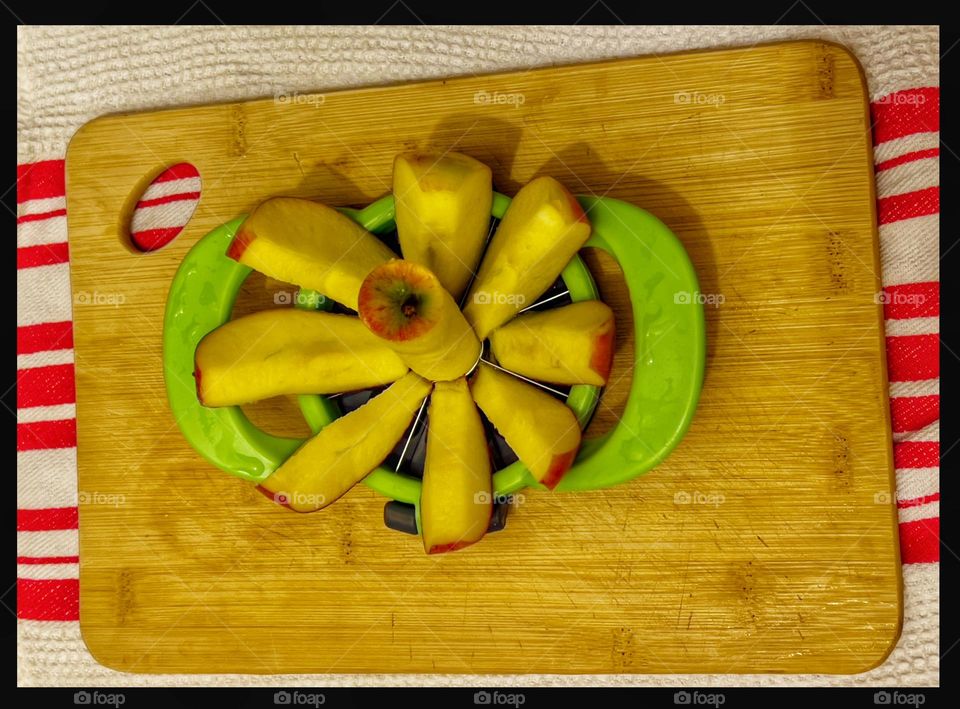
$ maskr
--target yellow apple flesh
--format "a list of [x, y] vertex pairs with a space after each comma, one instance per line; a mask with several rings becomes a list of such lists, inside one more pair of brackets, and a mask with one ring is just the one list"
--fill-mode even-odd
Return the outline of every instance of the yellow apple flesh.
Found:
[[491, 350], [499, 364], [508, 370], [539, 381], [568, 385], [583, 384], [603, 386], [607, 383], [611, 366], [615, 331], [613, 311], [601, 301], [591, 300], [543, 311], [522, 314], [490, 334]]
[[484, 164], [464, 154], [452, 152], [411, 152], [398, 155], [394, 163], [393, 187], [399, 241], [404, 258], [425, 266], [433, 271], [442, 284], [458, 302], [478, 266], [489, 229], [493, 195], [491, 169]]
[[397, 380], [409, 370], [401, 359], [365, 328], [355, 316], [283, 308], [254, 313], [229, 322], [213, 331], [201, 340], [195, 355], [195, 373], [198, 397], [204, 405], [212, 407], [244, 404], [280, 395], [299, 394], [327, 394], [381, 386]]
[[482, 341], [491, 331], [507, 322], [526, 306], [531, 305], [552, 285], [565, 267], [590, 236], [591, 224], [574, 196], [554, 178], [546, 176], [532, 180], [517, 193], [492, 238], [478, 273], [465, 303], [464, 314]]
[[361, 407], [333, 421], [305, 443], [272, 474], [261, 483], [260, 489], [277, 502], [300, 512], [312, 512], [333, 503], [378, 466], [387, 456], [404, 434], [423, 401], [430, 393], [432, 385], [411, 371]]
[[360, 284], [372, 269], [396, 255], [376, 237], [336, 210], [318, 203], [298, 198], [276, 197], [261, 203], [241, 225], [227, 252], [228, 256], [272, 278], [315, 290], [355, 311]]
[[573, 462], [581, 442], [581, 431], [576, 417], [571, 409], [563, 402], [535, 386], [482, 362], [469, 383], [476, 403], [537, 481], [552, 489], [558, 484]]
[[454, 551], [479, 541], [487, 531], [492, 513], [492, 487], [490, 456], [484, 427], [466, 381], [461, 378], [453, 381], [436, 383], [431, 398], [428, 413], [427, 445], [420, 506], [421, 530], [425, 550], [430, 554]]

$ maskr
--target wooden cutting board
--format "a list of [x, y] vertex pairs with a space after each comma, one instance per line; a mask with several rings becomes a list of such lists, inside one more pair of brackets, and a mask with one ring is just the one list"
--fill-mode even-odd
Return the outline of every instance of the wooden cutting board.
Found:
[[[856, 60], [842, 46], [812, 41], [598, 63], [297, 97], [104, 117], [81, 128], [67, 151], [68, 212], [73, 290], [123, 294], [123, 304], [74, 308], [80, 492], [81, 628], [92, 654], [109, 667], [136, 672], [372, 673], [389, 672], [504, 673], [859, 672], [880, 664], [897, 640], [901, 624], [900, 575], [882, 322], [870, 131], [864, 78]], [[611, 490], [568, 495], [528, 491], [502, 530], [464, 552], [427, 558], [416, 538], [383, 528], [382, 499], [361, 485], [319, 515], [295, 515], [265, 501], [252, 487], [208, 466], [182, 439], [166, 404], [161, 367], [161, 325], [167, 288], [183, 255], [202, 235], [272, 195], [296, 195], [338, 205], [363, 204], [389, 191], [393, 154], [413, 146], [453, 147], [492, 165], [496, 187], [509, 195], [538, 173], [555, 175], [575, 192], [605, 194], [643, 206], [658, 216], [682, 239], [714, 304], [707, 304], [708, 356], [703, 394], [693, 427], [670, 459], [648, 475]], [[143, 255], [129, 249], [126, 223], [141, 190], [161, 169], [184, 160], [197, 166], [203, 183], [200, 205], [184, 233], [161, 251]], [[614, 379], [590, 433], [609, 427], [628, 387], [632, 347], [628, 321], [621, 321]], [[589, 254], [604, 296], [622, 315], [628, 310], [615, 266]], [[298, 427], [288, 401], [257, 409], [274, 431]], [[260, 304], [263, 282], [250, 281], [243, 308]]]

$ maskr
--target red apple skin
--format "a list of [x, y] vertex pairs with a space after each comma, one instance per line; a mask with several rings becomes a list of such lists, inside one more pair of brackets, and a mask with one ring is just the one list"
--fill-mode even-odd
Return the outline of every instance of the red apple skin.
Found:
[[572, 193], [568, 192], [568, 197], [573, 214], [577, 215], [576, 220], [580, 222], [584, 222], [589, 223], [587, 215], [577, 199]]
[[452, 552], [468, 547], [476, 542], [455, 542], [451, 543], [432, 546], [427, 553], [431, 555]]
[[256, 237], [254, 233], [248, 229], [241, 228], [231, 242], [226, 253], [228, 257], [239, 262], [243, 254], [250, 244]]
[[324, 509], [321, 507], [316, 509], [310, 510], [297, 509], [293, 507], [286, 501], [281, 501], [277, 499], [277, 494], [262, 485], [257, 485], [256, 489], [273, 502], [278, 505], [299, 514], [309, 514]]
[[274, 503], [286, 508], [290, 508], [289, 502], [282, 502], [277, 499], [276, 493], [261, 485], [256, 486], [256, 490], [260, 492]]
[[554, 489], [571, 466], [577, 453], [577, 448], [561, 454], [555, 455], [552, 460], [547, 473], [540, 482], [546, 486], [550, 491]]
[[615, 328], [611, 325], [610, 329], [596, 338], [590, 364], [590, 368], [594, 370], [605, 382], [609, 380], [609, 377], [612, 366], [612, 361], [614, 346], [615, 332]]
[[[433, 545], [427, 552], [428, 555], [432, 555], [457, 551], [475, 544], [480, 539], [473, 541], [461, 541], [444, 544]], [[493, 516], [493, 505], [491, 505], [485, 529], [489, 528], [490, 522]]]
[[195, 380], [197, 397], [200, 404], [204, 405], [202, 393], [201, 380], [201, 371], [199, 367], [195, 364], [194, 374]]
[[[377, 306], [377, 300], [380, 295], [377, 291], [377, 281], [368, 277], [362, 284], [358, 296], [358, 314], [365, 325], [375, 334], [385, 339], [402, 342], [420, 337], [427, 333], [436, 323], [421, 319], [417, 320], [413, 326], [409, 325], [397, 332], [390, 332], [390, 324], [395, 312], [387, 304]], [[403, 266], [394, 266], [400, 271], [396, 277], [406, 278], [412, 287], [429, 288], [429, 282], [420, 271], [404, 262]]]
[[[393, 259], [370, 270], [361, 285], [357, 297], [358, 314], [362, 323], [396, 352], [408, 367], [425, 379], [436, 381], [451, 381], [463, 376], [474, 367], [481, 354], [482, 346], [456, 303], [437, 278], [427, 267], [403, 259]], [[415, 310], [416, 317], [410, 320], [405, 305], [396, 303], [391, 290], [399, 284], [418, 299], [426, 298], [430, 304], [422, 310]]]

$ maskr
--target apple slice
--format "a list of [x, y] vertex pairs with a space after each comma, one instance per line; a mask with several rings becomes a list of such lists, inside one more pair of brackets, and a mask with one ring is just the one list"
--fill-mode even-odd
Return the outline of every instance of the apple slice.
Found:
[[504, 368], [533, 379], [559, 384], [587, 384], [602, 386], [607, 383], [611, 367], [614, 341], [614, 316], [612, 310], [600, 300], [590, 300], [544, 311], [522, 314], [490, 334], [491, 351]]
[[203, 404], [212, 407], [243, 404], [285, 394], [325, 394], [381, 386], [397, 380], [409, 370], [401, 359], [377, 338], [354, 316], [283, 308], [259, 312], [230, 321], [205, 336], [197, 347], [195, 358], [195, 373], [198, 397]]
[[471, 390], [476, 403], [537, 481], [552, 489], [558, 484], [573, 462], [581, 442], [581, 432], [576, 416], [566, 404], [535, 386], [481, 362], [470, 383]]
[[491, 169], [464, 153], [410, 152], [397, 155], [394, 163], [393, 190], [396, 206], [396, 223], [403, 257], [428, 267], [458, 303], [477, 266], [488, 235], [493, 194]]
[[481, 345], [453, 299], [430, 269], [410, 261], [394, 259], [372, 270], [361, 284], [358, 302], [358, 309], [361, 320], [370, 330], [397, 353], [410, 368], [425, 378], [435, 381], [448, 381], [464, 376], [474, 367], [480, 356]]
[[552, 177], [544, 176], [531, 181], [518, 192], [511, 203], [490, 243], [465, 305], [464, 314], [482, 341], [491, 331], [508, 321], [524, 307], [530, 305], [552, 285], [571, 259], [591, 235], [591, 224], [576, 199], [565, 187]]
[[427, 444], [420, 505], [421, 530], [425, 552], [429, 554], [453, 551], [479, 541], [487, 531], [492, 513], [492, 483], [489, 451], [483, 424], [465, 379], [461, 378], [453, 381], [436, 383], [432, 394], [428, 414]]
[[273, 473], [260, 484], [260, 490], [279, 503], [301, 512], [316, 511], [334, 502], [381, 463], [404, 434], [421, 404], [431, 391], [431, 383], [410, 372], [361, 407], [333, 421], [305, 443]]
[[227, 251], [229, 257], [273, 278], [315, 290], [352, 309], [356, 309], [360, 283], [373, 268], [395, 256], [385, 244], [347, 217], [332, 208], [308, 200], [286, 197], [276, 197], [260, 203], [241, 225]]

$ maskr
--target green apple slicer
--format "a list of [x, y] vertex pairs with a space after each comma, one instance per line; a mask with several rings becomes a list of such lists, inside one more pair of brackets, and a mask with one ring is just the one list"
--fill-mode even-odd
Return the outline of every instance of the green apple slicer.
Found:
[[[586, 246], [604, 250], [618, 262], [629, 292], [634, 358], [627, 399], [613, 429], [598, 437], [585, 439], [573, 465], [554, 492], [572, 492], [610, 487], [634, 479], [663, 461], [688, 430], [699, 398], [705, 363], [705, 327], [696, 274], [683, 245], [660, 220], [636, 206], [609, 197], [579, 196], [594, 230]], [[251, 269], [224, 255], [244, 217], [240, 217], [203, 236], [185, 256], [169, 289], [163, 331], [163, 364], [169, 404], [185, 438], [200, 455], [225, 472], [256, 484], [266, 478], [305, 441], [276, 436], [256, 428], [238, 407], [207, 408], [199, 402], [193, 378], [194, 353], [201, 338], [230, 319], [235, 299]], [[366, 485], [389, 499], [383, 512], [387, 527], [417, 534], [427, 423], [423, 406], [408, 431], [382, 465], [363, 479]], [[495, 505], [490, 532], [503, 527], [512, 494], [528, 487], [541, 487], [493, 428], [487, 427], [496, 471], [493, 477]], [[539, 310], [600, 297], [591, 273], [578, 255], [571, 260], [553, 287], [525, 310]], [[314, 433], [342, 414], [361, 405], [379, 389], [333, 395], [300, 395], [297, 402], [307, 423]], [[389, 195], [360, 210], [345, 208], [340, 210], [396, 249], [393, 195]], [[588, 385], [563, 386], [533, 382], [566, 401], [585, 429], [598, 407], [604, 407], [602, 388]], [[300, 291], [295, 307], [344, 310], [315, 293]], [[491, 213], [491, 234], [511, 199], [496, 192]]]

